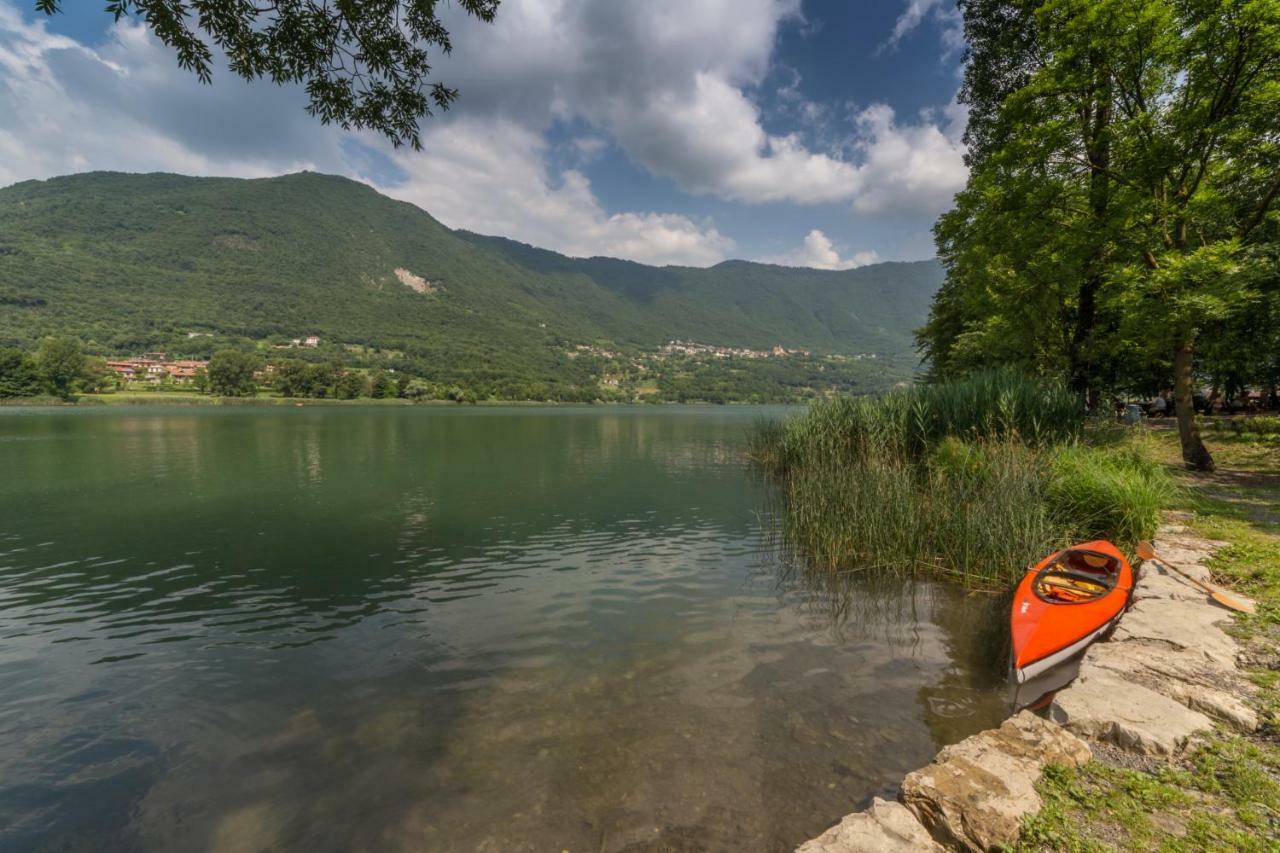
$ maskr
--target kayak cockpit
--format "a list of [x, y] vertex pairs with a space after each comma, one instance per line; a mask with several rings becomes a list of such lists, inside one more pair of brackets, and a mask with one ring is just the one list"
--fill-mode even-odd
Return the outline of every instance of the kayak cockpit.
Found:
[[1122, 565], [1120, 560], [1110, 555], [1082, 549], [1068, 549], [1055, 556], [1038, 572], [1032, 585], [1032, 591], [1040, 600], [1053, 604], [1077, 604], [1096, 600], [1110, 593], [1119, 581]]

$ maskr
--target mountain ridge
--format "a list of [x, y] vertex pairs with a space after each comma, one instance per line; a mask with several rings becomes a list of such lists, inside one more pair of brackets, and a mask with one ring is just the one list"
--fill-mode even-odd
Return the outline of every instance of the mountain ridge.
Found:
[[351, 346], [412, 353], [446, 372], [482, 379], [516, 375], [553, 379], [566, 371], [566, 347], [575, 343], [652, 350], [674, 338], [747, 348], [791, 347], [826, 354], [872, 353], [897, 365], [913, 362], [912, 330], [922, 322], [943, 274], [936, 261], [892, 262], [840, 272], [729, 260], [711, 267], [655, 266], [609, 257], [575, 258], [506, 238], [449, 229], [423, 209], [348, 178], [305, 171], [267, 179], [197, 178], [167, 173], [92, 172], [19, 183], [0, 189], [0, 343], [30, 346], [44, 334], [74, 333], [96, 351], [120, 353], [173, 346], [193, 331], [263, 340], [309, 333]]

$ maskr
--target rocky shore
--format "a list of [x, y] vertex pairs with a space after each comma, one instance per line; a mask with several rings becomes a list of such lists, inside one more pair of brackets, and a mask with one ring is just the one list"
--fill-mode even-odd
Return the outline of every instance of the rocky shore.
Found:
[[[903, 780], [898, 803], [879, 799], [798, 848], [799, 853], [851, 853], [855, 851], [987, 850], [1017, 842], [1024, 817], [1040, 810], [1042, 803], [1035, 786], [1046, 764], [1081, 766], [1098, 750], [1147, 758], [1176, 757], [1194, 736], [1220, 725], [1251, 733], [1259, 724], [1249, 700], [1254, 689], [1237, 668], [1238, 644], [1222, 627], [1232, 618], [1201, 591], [1154, 562], [1142, 565], [1131, 606], [1108, 641], [1095, 644], [1085, 655], [1076, 681], [1059, 693], [1043, 716], [1024, 710], [996, 729], [984, 731], [942, 750], [931, 764], [910, 774]], [[1175, 515], [1158, 532], [1157, 552], [1194, 577], [1209, 580], [1206, 561], [1221, 544], [1192, 536]]]

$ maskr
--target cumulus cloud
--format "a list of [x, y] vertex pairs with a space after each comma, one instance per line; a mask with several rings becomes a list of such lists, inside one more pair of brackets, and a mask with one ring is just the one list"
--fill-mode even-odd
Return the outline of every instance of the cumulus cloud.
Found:
[[842, 258], [836, 247], [824, 232], [818, 229], [813, 229], [806, 236], [801, 246], [788, 254], [761, 259], [767, 263], [773, 263], [786, 266], [807, 267], [829, 270], [839, 270], [850, 269], [880, 262], [882, 258], [873, 250], [858, 251], [849, 256]]
[[[455, 51], [440, 67], [442, 76], [461, 89], [468, 112], [492, 112], [535, 126], [552, 118], [581, 119], [607, 133], [626, 155], [652, 174], [672, 179], [683, 191], [742, 202], [812, 204], [852, 201], [856, 210], [911, 209], [926, 195], [935, 214], [937, 198], [949, 198], [956, 188], [950, 168], [957, 159], [948, 152], [942, 167], [912, 179], [901, 202], [889, 203], [882, 191], [903, 176], [878, 173], [885, 166], [895, 166], [906, 154], [900, 151], [886, 161], [885, 146], [922, 145], [917, 162], [939, 154], [937, 141], [948, 138], [944, 129], [923, 118], [920, 126], [885, 127], [882, 122], [861, 120], [846, 128], [846, 136], [828, 152], [807, 147], [798, 134], [767, 134], [759, 109], [746, 93], [765, 79], [780, 24], [801, 18], [797, 0], [657, 0], [642, 4], [601, 3], [596, 0], [527, 0], [505, 4], [493, 28], [459, 17], [450, 21], [458, 35]], [[779, 96], [797, 101], [798, 119], [812, 125], [823, 107], [800, 99], [795, 71]], [[834, 152], [841, 149], [878, 158], [847, 159]], [[929, 194], [924, 185], [936, 177], [943, 183]], [[939, 4], [934, 0], [919, 9], [921, 17]], [[883, 114], [884, 106], [863, 115]]]
[[428, 157], [405, 152], [395, 155], [397, 163], [409, 176], [406, 182], [383, 191], [427, 209], [448, 225], [508, 237], [578, 256], [601, 255], [630, 258], [661, 264], [710, 265], [726, 258], [735, 244], [709, 224], [700, 224], [683, 215], [656, 212], [607, 214], [593, 194], [588, 179], [579, 170], [564, 170], [554, 183], [544, 167], [546, 146], [542, 136], [508, 120], [463, 119], [432, 128], [423, 140]]
[[899, 212], [939, 212], [946, 209], [955, 193], [963, 188], [967, 177], [962, 140], [964, 111], [959, 106], [951, 106], [944, 113], [945, 123], [936, 121], [930, 113], [914, 124], [897, 122], [893, 109], [880, 103], [867, 108], [856, 117], [859, 131], [857, 146], [864, 160], [858, 169], [858, 188], [853, 200], [853, 208], [860, 213]]

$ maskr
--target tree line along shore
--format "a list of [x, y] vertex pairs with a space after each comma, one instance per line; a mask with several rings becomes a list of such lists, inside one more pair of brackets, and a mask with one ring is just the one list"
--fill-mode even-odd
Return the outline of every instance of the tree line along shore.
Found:
[[0, 346], [0, 400], [122, 400], [134, 397], [162, 400], [302, 398], [316, 400], [398, 400], [414, 402], [674, 403], [795, 403], [834, 393], [871, 393], [910, 378], [911, 367], [899, 359], [877, 357], [875, 353], [858, 355], [820, 354], [782, 348], [760, 351], [682, 343], [647, 351], [620, 350], [589, 343], [564, 347], [564, 380], [523, 379], [498, 369], [459, 382], [452, 369], [435, 370], [432, 364], [400, 354], [326, 342], [274, 345], [268, 341], [188, 341], [176, 354], [148, 353], [136, 358], [95, 355], [75, 337], [60, 335], [43, 338], [33, 350]]

